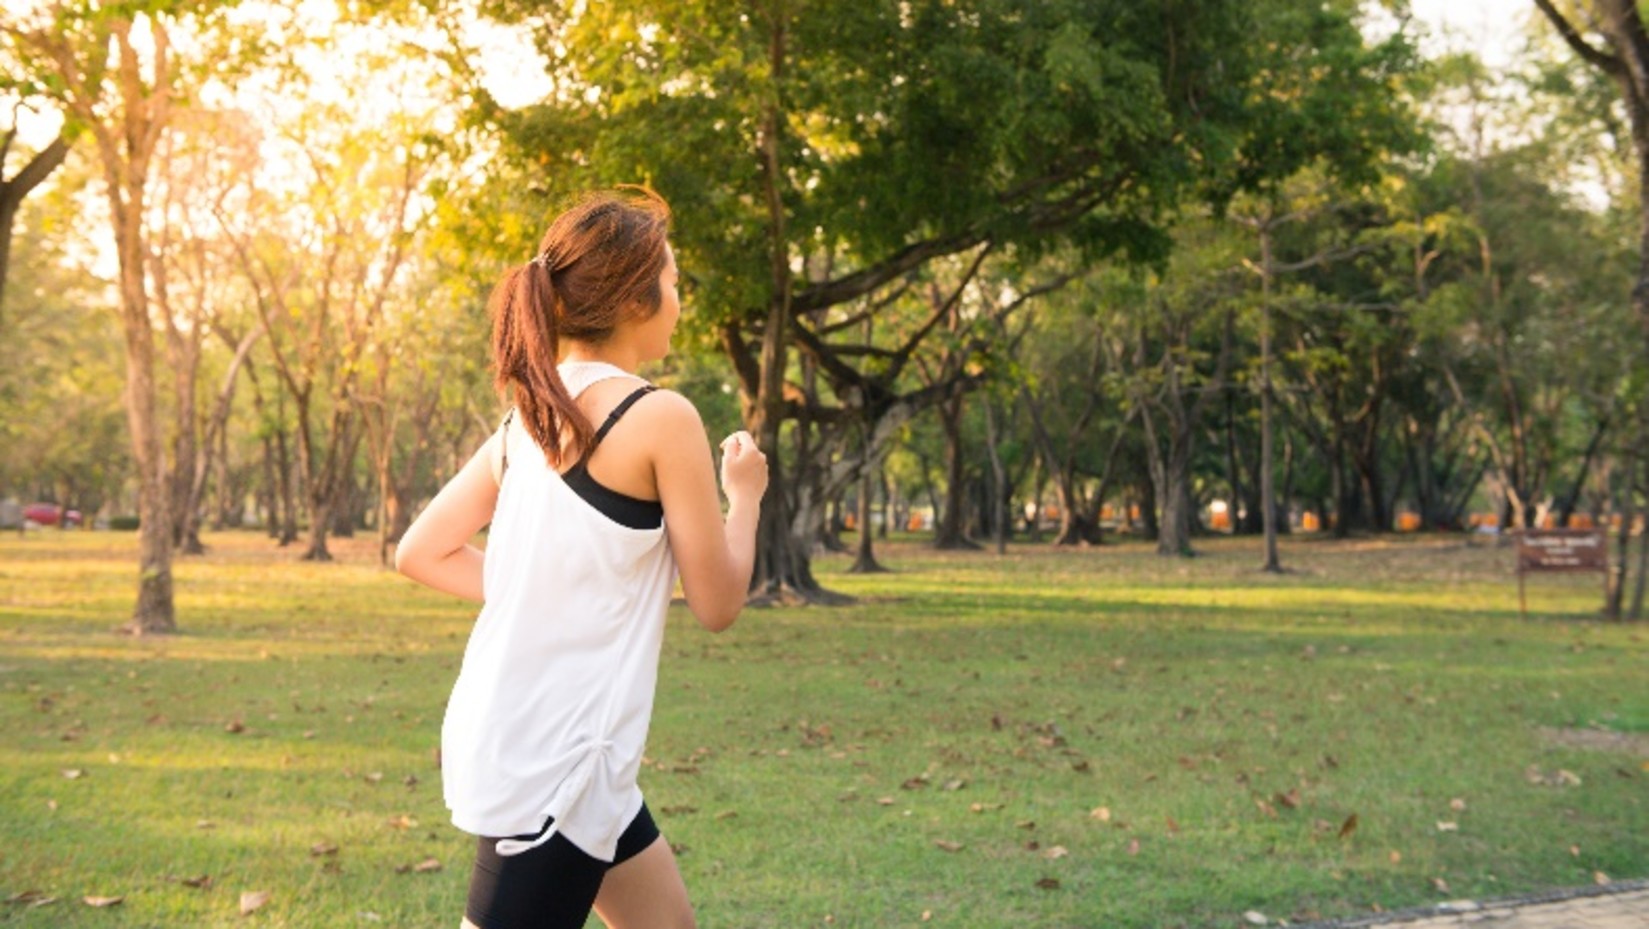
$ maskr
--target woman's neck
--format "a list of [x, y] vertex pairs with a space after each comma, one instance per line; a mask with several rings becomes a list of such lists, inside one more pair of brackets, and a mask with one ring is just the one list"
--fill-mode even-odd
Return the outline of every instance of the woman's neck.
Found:
[[592, 345], [581, 343], [572, 343], [564, 346], [558, 364], [577, 363], [603, 363], [615, 366], [633, 375], [640, 366], [639, 359], [631, 352], [625, 352], [619, 346], [605, 345]]

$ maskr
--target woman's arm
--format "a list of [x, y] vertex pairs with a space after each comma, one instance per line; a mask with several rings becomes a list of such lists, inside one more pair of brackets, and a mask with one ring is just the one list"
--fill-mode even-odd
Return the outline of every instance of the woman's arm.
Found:
[[689, 401], [677, 394], [661, 391], [665, 400], [650, 405], [655, 418], [653, 459], [658, 492], [665, 511], [665, 524], [689, 608], [703, 627], [719, 632], [732, 625], [746, 601], [755, 560], [756, 535], [761, 499], [767, 483], [767, 462], [748, 434], [740, 433], [723, 443], [722, 481], [730, 504], [724, 521], [716, 486], [714, 463], [701, 419]]
[[472, 537], [492, 520], [498, 493], [496, 450], [499, 434], [495, 432], [472, 457], [459, 473], [448, 482], [408, 528], [396, 548], [395, 567], [401, 573], [432, 588], [478, 602], [484, 600], [482, 577], [483, 551], [470, 544]]

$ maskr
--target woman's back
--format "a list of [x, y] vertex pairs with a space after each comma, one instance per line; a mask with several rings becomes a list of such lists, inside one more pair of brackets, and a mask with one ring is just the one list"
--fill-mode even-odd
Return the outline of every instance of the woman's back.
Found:
[[[641, 798], [634, 786], [654, 692], [664, 616], [675, 581], [675, 566], [661, 519], [648, 528], [622, 522], [650, 504], [603, 484], [591, 474], [580, 486], [576, 476], [593, 455], [559, 474], [524, 430], [511, 423], [503, 431], [499, 496], [482, 567], [485, 602], [473, 630], [443, 728], [444, 790], [457, 826], [479, 834], [510, 835], [538, 831], [547, 815], [555, 818], [560, 832], [594, 856], [608, 855], [624, 823], [639, 810]], [[597, 380], [625, 376], [612, 366], [563, 366], [562, 376], [575, 396]], [[622, 435], [627, 406], [594, 448], [601, 451], [602, 475], [623, 473], [614, 436]]]

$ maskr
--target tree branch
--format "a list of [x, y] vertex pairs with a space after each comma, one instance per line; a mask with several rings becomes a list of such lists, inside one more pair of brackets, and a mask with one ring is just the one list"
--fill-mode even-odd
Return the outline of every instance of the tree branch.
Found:
[[1566, 43], [1584, 60], [1612, 75], [1619, 76], [1623, 71], [1624, 65], [1617, 56], [1603, 52], [1590, 45], [1568, 19], [1556, 9], [1551, 0], [1534, 0], [1535, 4], [1557, 30]]
[[864, 295], [903, 274], [920, 266], [929, 260], [965, 250], [986, 240], [983, 231], [970, 230], [960, 234], [924, 240], [908, 246], [876, 265], [809, 288], [793, 295], [791, 307], [794, 313], [801, 314], [827, 308]]

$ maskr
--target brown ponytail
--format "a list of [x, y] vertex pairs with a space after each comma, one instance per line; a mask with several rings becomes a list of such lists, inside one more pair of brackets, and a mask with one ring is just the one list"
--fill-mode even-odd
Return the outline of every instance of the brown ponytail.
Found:
[[555, 468], [589, 446], [595, 429], [574, 403], [557, 370], [563, 339], [600, 344], [627, 318], [650, 318], [662, 305], [658, 279], [665, 266], [669, 206], [655, 193], [644, 188], [630, 188], [636, 192], [627, 196], [611, 193], [591, 195], [553, 220], [532, 260], [507, 272], [490, 297], [495, 388], [506, 402], [511, 388], [524, 425]]

